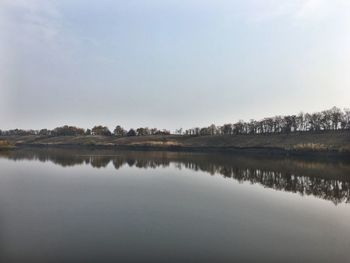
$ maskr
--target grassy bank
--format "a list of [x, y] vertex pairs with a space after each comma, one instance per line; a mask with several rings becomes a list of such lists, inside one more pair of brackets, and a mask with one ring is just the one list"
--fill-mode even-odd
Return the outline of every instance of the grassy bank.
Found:
[[225, 151], [252, 152], [256, 151], [261, 152], [276, 152], [301, 153], [305, 154], [314, 153], [330, 153], [350, 154], [350, 131], [342, 131], [320, 132], [316, 133], [309, 132], [285, 134], [238, 135], [204, 136], [157, 135], [151, 136], [118, 137], [110, 136], [62, 136], [58, 137], [32, 136], [16, 136], [3, 138], [11, 145], [22, 146], [37, 146], [48, 147], [53, 146], [107, 148], [136, 149], [150, 149], [200, 151]]
[[10, 150], [15, 148], [14, 142], [11, 142], [7, 140], [0, 140], [0, 150]]

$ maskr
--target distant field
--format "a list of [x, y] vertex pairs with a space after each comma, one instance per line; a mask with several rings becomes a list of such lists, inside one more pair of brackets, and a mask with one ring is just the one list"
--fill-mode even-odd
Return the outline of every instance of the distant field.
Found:
[[159, 135], [147, 136], [120, 137], [108, 136], [66, 136], [56, 137], [34, 136], [21, 136], [3, 137], [2, 139], [9, 141], [19, 147], [24, 146], [63, 146], [80, 147], [84, 146], [89, 147], [109, 147], [139, 149], [190, 150], [230, 150], [235, 151], [244, 150], [252, 151], [256, 150], [273, 151], [304, 152], [327, 152], [350, 153], [350, 131], [332, 131], [313, 133], [309, 132], [285, 134], [238, 135], [202, 136]]

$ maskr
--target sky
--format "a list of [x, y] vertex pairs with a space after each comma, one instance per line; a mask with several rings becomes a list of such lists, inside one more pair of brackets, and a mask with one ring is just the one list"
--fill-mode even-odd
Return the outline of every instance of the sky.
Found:
[[66, 124], [89, 128], [97, 124], [106, 125], [112, 129], [119, 124], [126, 128], [149, 127], [166, 128], [170, 130], [236, 122], [240, 119], [247, 120], [279, 115], [318, 111], [337, 106], [341, 108], [350, 107], [350, 1], [346, 0], [173, 0], [55, 0], [0, 0], [0, 129], [22, 128], [27, 129], [52, 128]]

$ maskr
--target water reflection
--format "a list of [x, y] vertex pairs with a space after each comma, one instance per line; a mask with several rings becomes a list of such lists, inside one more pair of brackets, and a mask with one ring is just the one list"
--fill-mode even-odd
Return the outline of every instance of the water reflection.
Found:
[[310, 195], [327, 200], [331, 201], [335, 204], [350, 202], [350, 163], [343, 161], [339, 161], [331, 160], [323, 161], [307, 160], [272, 157], [253, 157], [222, 154], [211, 154], [168, 152], [138, 152], [128, 151], [94, 150], [48, 149], [23, 149], [10, 152], [0, 152], [0, 157], [6, 158], [17, 161], [22, 160], [38, 160], [44, 162], [49, 161], [64, 167], [78, 165], [90, 165], [95, 168], [103, 168], [112, 163], [115, 169], [119, 169], [124, 166], [143, 168], [149, 168], [166, 167], [172, 164], [179, 169], [185, 168], [190, 170], [207, 172], [211, 175], [219, 174], [226, 178], [232, 178], [240, 182], [248, 182], [277, 190], [298, 193], [302, 195]]

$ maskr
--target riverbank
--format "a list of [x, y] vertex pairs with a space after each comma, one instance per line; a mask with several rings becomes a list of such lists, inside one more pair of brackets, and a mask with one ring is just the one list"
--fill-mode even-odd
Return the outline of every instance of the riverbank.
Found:
[[7, 140], [0, 140], [0, 151], [4, 151], [11, 150], [15, 148], [14, 142], [11, 142]]
[[114, 136], [62, 136], [58, 137], [38, 136], [13, 136], [2, 138], [17, 147], [69, 147], [110, 148], [140, 150], [162, 150], [185, 151], [220, 151], [240, 153], [284, 154], [320, 155], [350, 155], [350, 131], [346, 130], [340, 131], [314, 132], [308, 132], [285, 134], [236, 135], [204, 136], [159, 135], [149, 136], [116, 137]]

